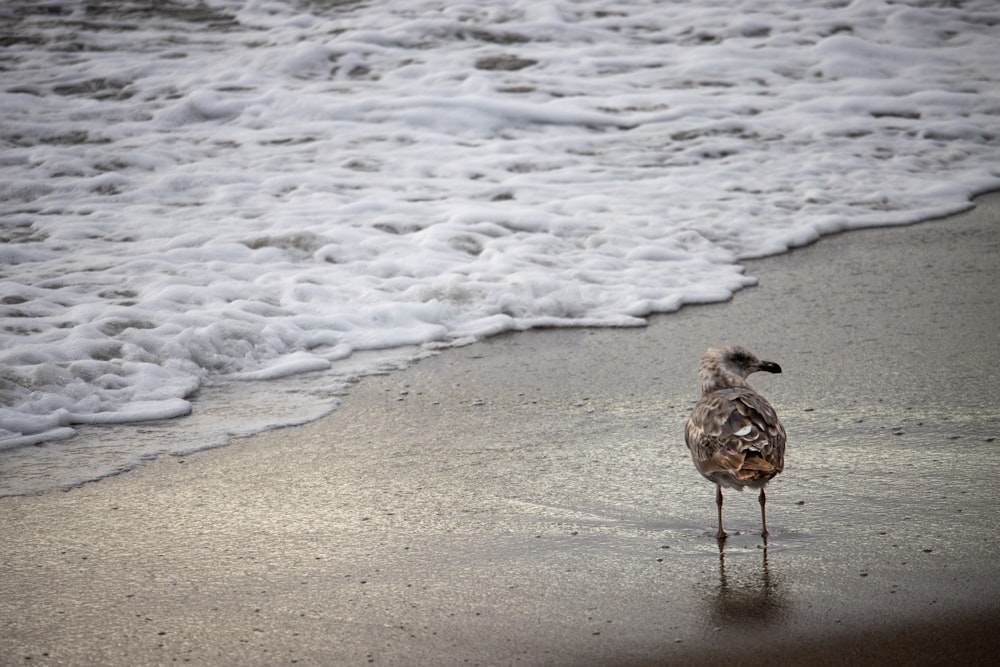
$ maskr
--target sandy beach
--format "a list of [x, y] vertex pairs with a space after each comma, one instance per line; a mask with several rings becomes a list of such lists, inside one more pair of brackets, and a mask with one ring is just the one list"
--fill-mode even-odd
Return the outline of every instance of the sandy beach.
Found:
[[[993, 193], [968, 213], [911, 227], [851, 232], [744, 266], [759, 282], [727, 303], [684, 308], [636, 329], [545, 330], [502, 336], [439, 354], [404, 371], [363, 379], [334, 414], [313, 424], [275, 431], [187, 457], [165, 457], [131, 472], [73, 489], [0, 501], [0, 665], [447, 665], [992, 664], [1000, 652], [1000, 513], [990, 464], [1000, 447], [1000, 194]], [[683, 421], [697, 396], [697, 359], [707, 346], [736, 342], [783, 366], [784, 374], [752, 377], [750, 382], [773, 402], [790, 435], [786, 471], [769, 486], [767, 549], [762, 542], [755, 494], [728, 492], [725, 518], [732, 535], [721, 552], [714, 537], [714, 488], [695, 472], [683, 443]]]

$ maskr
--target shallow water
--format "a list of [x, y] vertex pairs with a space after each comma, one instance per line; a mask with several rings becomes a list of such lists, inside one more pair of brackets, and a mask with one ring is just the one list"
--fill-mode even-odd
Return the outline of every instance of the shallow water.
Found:
[[[351, 380], [452, 345], [505, 331], [542, 326], [640, 325], [649, 314], [725, 298], [752, 282], [738, 260], [782, 251], [841, 229], [914, 221], [963, 209], [972, 194], [1000, 185], [993, 146], [1000, 131], [995, 4], [984, 0], [955, 7], [775, 2], [669, 5], [647, 1], [558, 3], [320, 2], [5, 2], [0, 47], [3, 154], [0, 158], [0, 495], [64, 486], [127, 468], [150, 456], [222, 444], [232, 435], [308, 420], [330, 411]], [[193, 418], [109, 429], [105, 425], [174, 419], [195, 411]]]

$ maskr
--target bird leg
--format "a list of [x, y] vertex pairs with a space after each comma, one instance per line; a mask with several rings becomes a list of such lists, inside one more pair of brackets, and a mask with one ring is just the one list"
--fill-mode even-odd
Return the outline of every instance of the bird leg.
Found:
[[[759, 502], [761, 509], [762, 527], [762, 531], [761, 536], [765, 538], [769, 535], [766, 525], [766, 516], [765, 512], [766, 498], [763, 486], [760, 492], [759, 498]], [[721, 506], [720, 509], [721, 512]]]
[[724, 540], [727, 536], [723, 529], [722, 514], [723, 500], [723, 496], [720, 485], [717, 485], [717, 490], [716, 499], [718, 510], [718, 530], [716, 536], [719, 541]]

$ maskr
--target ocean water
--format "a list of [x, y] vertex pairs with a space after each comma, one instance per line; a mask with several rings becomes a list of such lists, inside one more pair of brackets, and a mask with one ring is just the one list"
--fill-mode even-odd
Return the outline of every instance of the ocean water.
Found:
[[966, 209], [973, 194], [1000, 187], [1000, 5], [994, 2], [770, 1], [483, 1], [189, 0], [7, 0], [0, 13], [0, 496], [71, 485], [130, 468], [146, 458], [225, 444], [230, 437], [317, 418], [330, 411], [357, 377], [401, 366], [440, 349], [506, 331], [546, 326], [631, 326], [686, 304], [720, 301], [753, 282], [738, 262], [812, 242], [824, 234], [872, 225], [905, 224]]

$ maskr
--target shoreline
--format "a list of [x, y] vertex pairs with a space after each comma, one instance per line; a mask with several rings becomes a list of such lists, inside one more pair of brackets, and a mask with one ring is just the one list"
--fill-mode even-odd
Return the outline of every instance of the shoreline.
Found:
[[[1000, 193], [979, 196], [970, 212], [902, 228], [883, 227], [834, 235], [784, 254], [743, 263], [760, 282], [727, 301], [656, 316], [642, 329], [556, 329], [505, 334], [420, 361], [406, 370], [361, 379], [334, 414], [306, 425], [271, 431], [185, 457], [164, 457], [132, 471], [68, 490], [0, 499], [2, 664], [196, 664], [659, 664], [752, 664], [777, 657], [790, 663], [883, 664], [890, 659], [930, 665], [961, 655], [966, 664], [986, 664], [1000, 649], [1000, 589], [992, 570], [998, 556], [996, 504], [976, 465], [994, 455], [1000, 435], [999, 379], [987, 370], [1000, 362], [996, 335], [1000, 298]], [[709, 533], [714, 522], [714, 490], [694, 471], [683, 444], [682, 423], [697, 393], [696, 360], [709, 344], [733, 341], [783, 365], [783, 375], [750, 380], [775, 405], [789, 433], [788, 466], [768, 489], [769, 548], [760, 543], [757, 505], [751, 494], [726, 494], [726, 524], [734, 532], [721, 555]]]
[[[227, 446], [235, 442], [266, 433], [304, 425], [331, 415], [357, 384], [366, 378], [401, 371], [429, 357], [462, 347], [481, 343], [494, 337], [542, 331], [552, 328], [570, 331], [594, 329], [631, 329], [631, 325], [608, 326], [552, 327], [508, 330], [470, 343], [427, 350], [415, 345], [379, 350], [364, 350], [356, 352], [321, 391], [324, 395], [338, 397], [332, 401], [310, 400], [306, 406], [286, 406], [297, 411], [292, 416], [286, 415], [281, 424], [238, 429], [239, 433], [209, 425], [214, 414], [232, 413], [249, 422], [257, 420], [258, 409], [268, 414], [271, 395], [300, 394], [307, 382], [311, 392], [316, 392], [329, 372], [318, 372], [319, 379], [308, 374], [293, 374], [249, 386], [241, 404], [203, 403], [179, 417], [138, 421], [77, 424], [76, 429], [60, 427], [68, 435], [51, 439], [42, 434], [25, 436], [27, 443], [6, 450], [8, 459], [0, 473], [6, 485], [19, 476], [31, 481], [34, 469], [47, 463], [54, 469], [63, 454], [52, 449], [44, 463], [37, 459], [37, 450], [24, 461], [10, 462], [33, 448], [55, 446], [63, 440], [73, 439], [70, 444], [98, 454], [94, 462], [82, 461], [80, 467], [91, 467], [86, 476], [54, 485], [51, 480], [23, 482], [0, 488], [0, 498], [65, 491], [132, 471], [164, 456], [187, 456]], [[966, 214], [987, 198], [1000, 195], [1000, 190], [989, 189], [977, 195], [964, 208], [913, 223], [887, 224], [845, 229], [825, 234], [810, 242], [778, 253], [738, 260], [741, 267], [797, 251], [828, 239], [854, 232], [905, 228], [942, 221]], [[758, 286], [755, 277], [753, 283], [740, 288], [726, 301], [684, 302], [677, 311], [656, 312], [645, 316], [646, 321], [676, 314], [679, 310], [729, 303], [739, 292]], [[378, 358], [377, 368], [351, 370], [354, 357]], [[235, 393], [235, 388], [205, 385], [196, 392], [201, 397], [217, 393]], [[129, 451], [123, 451], [114, 445], [122, 439], [131, 441]], [[178, 444], [203, 439], [203, 444], [194, 446]], [[134, 447], [139, 440], [143, 446]]]

